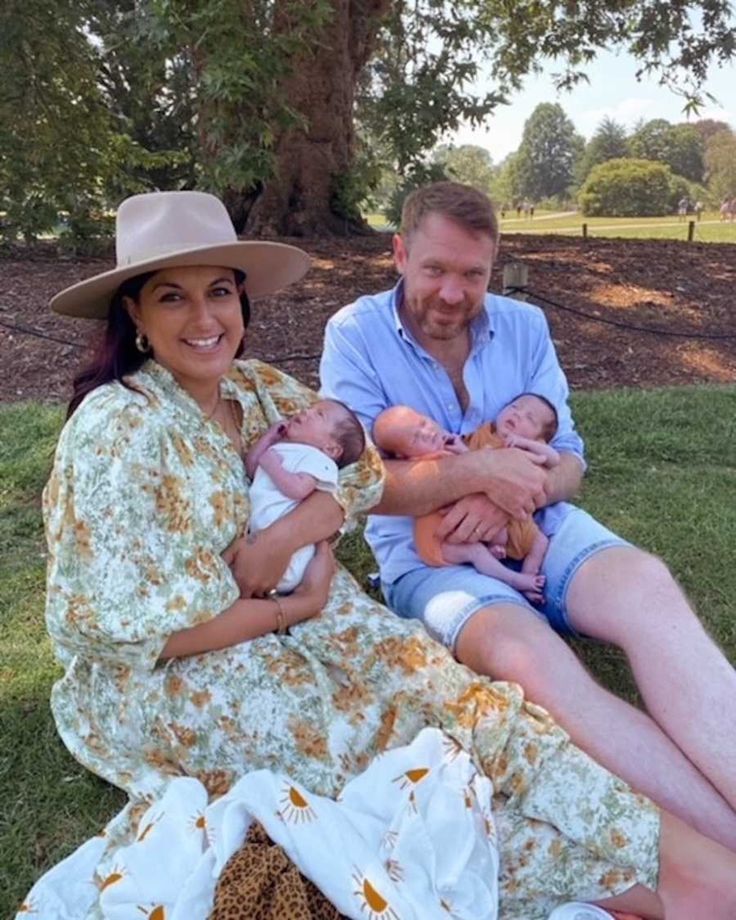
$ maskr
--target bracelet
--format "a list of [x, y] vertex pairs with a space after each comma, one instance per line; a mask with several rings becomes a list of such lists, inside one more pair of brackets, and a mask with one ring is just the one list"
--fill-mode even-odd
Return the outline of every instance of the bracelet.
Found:
[[283, 635], [287, 632], [288, 626], [286, 614], [280, 599], [277, 594], [272, 594], [270, 598], [276, 605], [276, 620], [277, 626], [276, 631], [279, 636]]

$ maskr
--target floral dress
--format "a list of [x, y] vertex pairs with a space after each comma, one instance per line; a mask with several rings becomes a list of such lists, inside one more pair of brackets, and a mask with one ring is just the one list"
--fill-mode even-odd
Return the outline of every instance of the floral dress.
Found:
[[[315, 793], [334, 796], [382, 750], [409, 743], [424, 726], [437, 726], [468, 752], [492, 781], [501, 856], [501, 917], [533, 920], [570, 897], [592, 899], [623, 891], [637, 882], [655, 887], [658, 868], [659, 815], [654, 806], [579, 752], [543, 710], [525, 701], [519, 686], [482, 679], [457, 663], [415, 623], [403, 621], [366, 596], [344, 568], [337, 572], [325, 611], [281, 636], [272, 633], [219, 651], [158, 663], [170, 633], [209, 620], [237, 600], [238, 589], [220, 553], [248, 528], [248, 482], [243, 463], [227, 436], [161, 366], [150, 360], [130, 380], [133, 390], [111, 382], [90, 394], [63, 430], [43, 502], [49, 550], [47, 625], [65, 673], [52, 690], [52, 707], [59, 733], [72, 754], [89, 769], [127, 791], [134, 803], [160, 795], [168, 777], [186, 775], [200, 779], [212, 795], [222, 794], [244, 773], [262, 767], [286, 773]], [[237, 362], [221, 384], [222, 396], [238, 401], [243, 410], [243, 441], [249, 446], [273, 423], [315, 400], [315, 395], [282, 373], [257, 361]], [[371, 447], [358, 464], [342, 471], [336, 498], [349, 518], [373, 505], [380, 495], [383, 467]], [[118, 844], [134, 831], [136, 808], [115, 830]]]

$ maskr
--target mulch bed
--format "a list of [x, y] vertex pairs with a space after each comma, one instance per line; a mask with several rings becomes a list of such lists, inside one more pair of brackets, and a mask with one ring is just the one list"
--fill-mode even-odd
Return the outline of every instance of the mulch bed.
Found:
[[[630, 240], [577, 240], [557, 236], [505, 236], [490, 287], [500, 291], [503, 265], [507, 260], [523, 260], [529, 267], [529, 290], [561, 307], [538, 301], [545, 311], [572, 388], [642, 387], [736, 381], [736, 245]], [[49, 297], [61, 288], [112, 266], [112, 260], [75, 260], [62, 257], [51, 245], [0, 254], [0, 344], [3, 372], [0, 376], [0, 402], [31, 400], [54, 402], [68, 400], [70, 378], [87, 353], [85, 348], [44, 340], [6, 328], [3, 323], [29, 326], [51, 336], [82, 344], [99, 324], [54, 316], [47, 307]], [[312, 255], [314, 264], [305, 281], [285, 293], [256, 302], [246, 356], [257, 356], [278, 365], [310, 385], [316, 385], [324, 324], [335, 311], [362, 293], [384, 290], [396, 281], [387, 233], [359, 239], [294, 241]], [[599, 319], [665, 331], [649, 334], [602, 323]], [[672, 336], [663, 332], [732, 336], [721, 339]]]

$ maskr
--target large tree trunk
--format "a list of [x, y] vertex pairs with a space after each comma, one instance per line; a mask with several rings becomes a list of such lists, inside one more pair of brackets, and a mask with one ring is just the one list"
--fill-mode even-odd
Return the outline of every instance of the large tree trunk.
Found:
[[255, 235], [288, 235], [295, 236], [344, 235], [367, 230], [364, 222], [346, 216], [335, 196], [341, 179], [347, 177], [353, 164], [355, 138], [353, 124], [355, 90], [360, 73], [373, 50], [382, 17], [390, 7], [391, 0], [330, 0], [334, 12], [314, 48], [296, 60], [285, 89], [289, 104], [306, 119], [306, 128], [286, 130], [276, 141], [276, 176], [268, 182], [248, 214], [244, 229]]

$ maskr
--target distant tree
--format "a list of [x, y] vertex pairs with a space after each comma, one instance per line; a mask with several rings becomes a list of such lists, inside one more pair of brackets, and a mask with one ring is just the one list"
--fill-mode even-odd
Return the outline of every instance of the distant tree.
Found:
[[736, 196], [736, 136], [730, 129], [714, 134], [708, 142], [705, 154], [706, 167], [707, 187], [716, 202], [721, 202], [724, 198]]
[[701, 135], [693, 125], [685, 124], [673, 125], [668, 136], [669, 149], [666, 161], [676, 175], [680, 175], [693, 182], [702, 183], [705, 169], [704, 156], [705, 146]]
[[534, 110], [525, 124], [521, 144], [517, 152], [516, 166], [520, 194], [535, 201], [553, 196], [566, 197], [574, 182], [576, 165], [584, 150], [584, 140], [576, 131], [574, 125], [558, 103], [541, 103]]
[[518, 159], [517, 152], [512, 152], [498, 166], [491, 185], [491, 196], [495, 203], [500, 206], [506, 205], [510, 207], [521, 198], [519, 186], [518, 165]]
[[474, 145], [463, 145], [456, 147], [450, 145], [437, 148], [433, 158], [437, 163], [441, 165], [448, 176], [458, 181], [472, 186], [489, 194], [494, 177], [494, 171], [492, 159], [488, 150], [482, 147]]
[[665, 119], [653, 119], [637, 125], [629, 140], [630, 157], [663, 162], [667, 162], [667, 157], [669, 153], [670, 133], [672, 126], [670, 122]]
[[589, 216], [652, 216], [666, 214], [670, 209], [672, 172], [666, 164], [631, 158], [608, 161], [593, 168], [581, 190], [578, 198], [583, 214]]
[[606, 115], [587, 144], [578, 168], [578, 180], [581, 184], [594, 166], [612, 159], [624, 158], [628, 156], [629, 150], [626, 128]]
[[700, 119], [692, 122], [692, 126], [697, 130], [705, 144], [716, 134], [723, 132], [727, 132], [734, 133], [730, 125], [723, 121], [712, 119]]
[[655, 119], [640, 125], [631, 136], [629, 144], [632, 156], [661, 162], [669, 165], [673, 172], [695, 182], [702, 182], [704, 173], [704, 145], [701, 135], [694, 126], [687, 124], [673, 125], [663, 119]]

